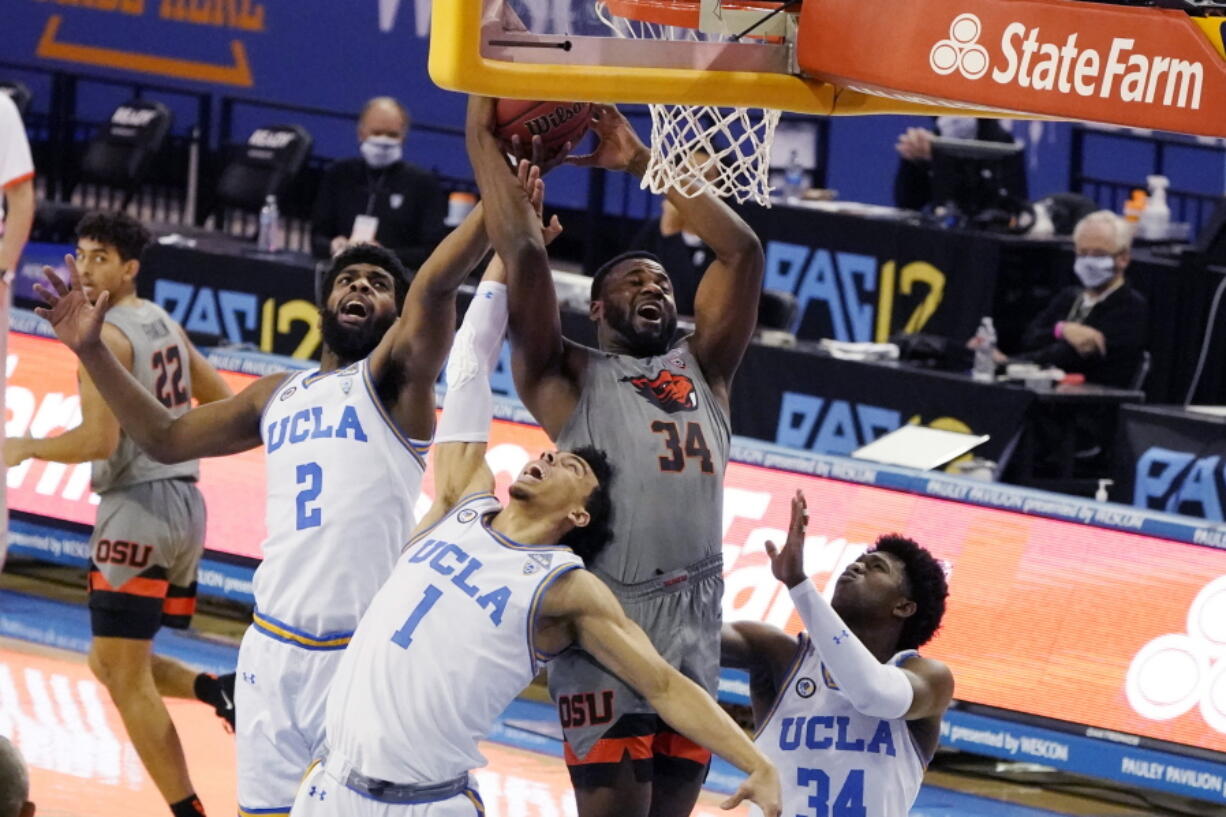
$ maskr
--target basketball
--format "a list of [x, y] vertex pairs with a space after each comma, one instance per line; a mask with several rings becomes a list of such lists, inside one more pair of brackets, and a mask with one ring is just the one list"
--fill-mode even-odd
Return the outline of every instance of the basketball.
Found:
[[590, 103], [580, 102], [542, 102], [504, 98], [497, 101], [495, 135], [509, 145], [516, 134], [527, 148], [534, 136], [539, 136], [547, 153], [551, 154], [562, 148], [568, 140], [573, 146], [577, 144], [589, 128], [591, 107]]

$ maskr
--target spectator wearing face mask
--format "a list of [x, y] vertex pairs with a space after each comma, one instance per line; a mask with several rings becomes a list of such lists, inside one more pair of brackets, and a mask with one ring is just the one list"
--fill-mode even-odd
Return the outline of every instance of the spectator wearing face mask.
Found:
[[410, 123], [408, 111], [393, 97], [375, 97], [362, 108], [357, 127], [360, 156], [337, 161], [328, 168], [322, 180], [312, 216], [312, 245], [317, 257], [333, 257], [352, 242], [373, 241], [395, 252], [406, 266], [415, 269], [424, 261], [444, 234], [445, 197], [434, 175], [402, 159], [403, 145]]
[[[997, 119], [977, 119], [973, 117], [941, 116], [935, 118], [935, 131], [924, 128], [913, 127], [900, 134], [895, 147], [901, 158], [896, 174], [894, 186], [894, 201], [896, 206], [904, 209], [921, 210], [932, 202], [931, 157], [931, 146], [934, 135], [949, 138], [1009, 143], [1014, 141], [1012, 136]], [[1019, 191], [1020, 197], [1025, 198], [1025, 191]]]
[[1107, 386], [1128, 387], [1138, 372], [1143, 351], [1148, 343], [1148, 307], [1145, 298], [1124, 279], [1130, 257], [1131, 231], [1126, 222], [1111, 211], [1101, 210], [1089, 214], [1078, 222], [1073, 232], [1076, 255], [1073, 270], [1080, 283], [1058, 291], [1046, 308], [1029, 323], [1022, 337], [1022, 350], [1019, 354], [998, 358], [998, 362], [1033, 362], [1084, 375], [1087, 381]]

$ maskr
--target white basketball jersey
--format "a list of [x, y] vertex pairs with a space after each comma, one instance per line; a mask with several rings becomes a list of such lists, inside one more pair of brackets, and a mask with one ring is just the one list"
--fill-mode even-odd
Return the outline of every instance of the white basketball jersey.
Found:
[[[782, 785], [782, 815], [857, 815], [861, 817], [905, 817], [920, 790], [926, 763], [905, 719], [884, 719], [863, 715], [854, 708], [834, 683], [809, 639], [801, 633], [796, 658], [779, 692], [773, 708], [756, 736], [755, 743], [778, 768]], [[914, 650], [896, 654], [889, 663], [896, 665], [918, 654]], [[762, 814], [751, 806], [751, 814]]]
[[582, 560], [566, 547], [519, 545], [489, 527], [489, 517], [502, 507], [492, 495], [484, 493], [465, 498], [437, 524], [415, 536], [376, 596], [341, 659], [328, 697], [326, 719], [327, 746], [361, 774], [399, 784], [434, 783], [454, 778], [487, 763], [478, 747], [507, 705], [533, 680], [540, 662], [552, 658], [536, 651], [533, 644], [536, 610], [545, 590], [562, 574], [583, 566]]
[[319, 649], [318, 637], [337, 642], [352, 633], [373, 596], [392, 570], [403, 545], [414, 529], [414, 507], [420, 492], [427, 444], [404, 437], [377, 397], [366, 359], [359, 363], [321, 375], [318, 370], [297, 373], [284, 382], [264, 409], [261, 428], [266, 454], [267, 492], [266, 516], [267, 532], [262, 561], [253, 578], [258, 624], [275, 637]]

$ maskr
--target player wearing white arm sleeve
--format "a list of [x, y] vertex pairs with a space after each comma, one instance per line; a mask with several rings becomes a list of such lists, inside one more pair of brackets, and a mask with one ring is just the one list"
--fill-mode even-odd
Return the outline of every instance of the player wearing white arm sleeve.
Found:
[[[498, 306], [500, 288], [484, 286], [466, 318], [464, 349], [454, 360], [444, 413], [458, 411], [461, 417], [441, 423], [434, 448], [435, 502], [369, 607], [340, 662], [326, 705], [326, 756], [305, 776], [293, 807], [293, 817], [458, 817], [484, 813], [471, 771], [486, 763], [478, 746], [504, 709], [546, 662], [572, 646], [585, 650], [652, 702], [682, 734], [724, 757], [750, 775], [725, 807], [749, 798], [777, 817], [779, 782], [773, 765], [702, 689], [665, 662], [603, 583], [582, 566], [608, 542], [612, 472], [604, 453], [594, 448], [547, 452], [526, 466], [512, 485], [505, 507], [492, 494], [494, 478], [484, 459], [487, 444], [473, 405], [490, 405], [488, 375], [506, 315]], [[535, 170], [521, 163], [519, 184], [508, 171], [498, 145], [487, 138], [492, 100], [470, 101], [468, 143], [489, 207], [517, 218], [487, 224], [491, 240], [513, 277], [519, 266], [547, 264], [539, 223], [531, 215], [543, 189]]]
[[883, 536], [839, 577], [831, 603], [820, 596], [802, 568], [807, 515], [804, 496], [796, 492], [787, 542], [781, 551], [767, 542], [774, 576], [787, 585], [806, 631], [797, 638], [769, 625], [742, 621], [723, 627], [722, 664], [749, 670], [758, 746], [778, 765], [783, 783], [783, 814], [855, 814], [864, 817], [899, 817], [906, 814], [918, 794], [925, 769], [937, 747], [941, 718], [953, 695], [953, 677], [948, 667], [915, 651], [935, 634], [943, 614], [948, 590], [942, 565], [914, 541], [895, 535]]

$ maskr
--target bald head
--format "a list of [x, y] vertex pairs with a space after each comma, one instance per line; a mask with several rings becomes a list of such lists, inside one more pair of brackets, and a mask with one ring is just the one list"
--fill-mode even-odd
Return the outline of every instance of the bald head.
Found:
[[29, 791], [29, 781], [25, 763], [18, 749], [8, 738], [0, 736], [0, 817], [31, 817], [34, 813], [34, 805], [28, 801]]
[[410, 121], [408, 112], [398, 100], [389, 96], [380, 96], [371, 99], [364, 106], [360, 114], [358, 125], [358, 137], [359, 143], [373, 136], [390, 137], [402, 142], [408, 132]]

